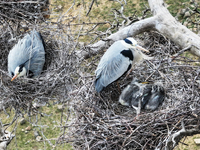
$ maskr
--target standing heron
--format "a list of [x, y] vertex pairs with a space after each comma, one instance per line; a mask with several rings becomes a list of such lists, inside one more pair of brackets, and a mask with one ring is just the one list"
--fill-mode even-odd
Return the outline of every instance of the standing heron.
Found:
[[42, 72], [43, 66], [45, 62], [45, 57], [44, 42], [40, 33], [34, 30], [29, 34], [28, 34], [22, 39], [18, 41], [18, 42], [12, 49], [9, 53], [8, 58], [8, 71], [11, 77], [12, 77], [11, 81], [12, 81], [16, 78], [22, 76], [33, 77], [37, 76]]
[[132, 38], [130, 37], [123, 40], [120, 40], [113, 43], [105, 53], [101, 59], [95, 72], [96, 76], [95, 87], [96, 91], [98, 92], [102, 91], [102, 89], [118, 79], [129, 70], [131, 69], [133, 64], [138, 64], [141, 60], [146, 59], [152, 59], [140, 51], [141, 50], [148, 52], [150, 52], [138, 45], [136, 41]]
[[138, 108], [140, 113], [140, 109], [155, 110], [158, 108], [158, 107], [163, 101], [165, 97], [165, 91], [161, 84], [162, 83], [156, 83], [148, 84], [144, 82], [140, 82], [136, 79], [134, 79], [122, 92], [119, 98], [119, 102], [123, 105], [128, 106], [132, 106], [137, 112]]

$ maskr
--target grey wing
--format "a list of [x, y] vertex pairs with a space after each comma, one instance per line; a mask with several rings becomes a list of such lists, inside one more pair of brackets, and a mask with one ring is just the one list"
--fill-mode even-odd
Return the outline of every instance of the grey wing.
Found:
[[119, 98], [119, 102], [123, 105], [127, 106], [131, 106], [132, 97], [134, 90], [135, 92], [135, 88], [137, 88], [137, 87], [130, 85], [129, 85], [125, 88], [124, 89], [121, 94]]
[[132, 85], [134, 88], [132, 92], [132, 97], [130, 98], [132, 98], [131, 102], [131, 106], [139, 107], [138, 106], [139, 100], [142, 99], [143, 89], [140, 85], [140, 83], [136, 83], [138, 84], [134, 84]]
[[[155, 86], [152, 87], [152, 92], [147, 104], [146, 103], [145, 109], [154, 110], [156, 110], [158, 107], [163, 101], [165, 97], [165, 92], [163, 87]], [[154, 89], [154, 88], [156, 88], [155, 92]]]
[[34, 73], [34, 76], [37, 76], [42, 72], [43, 66], [45, 62], [45, 56], [44, 43], [42, 38], [40, 34], [41, 33], [39, 33], [34, 30], [34, 32], [33, 30], [30, 36], [32, 41], [31, 40], [32, 46], [30, 48], [30, 52], [29, 57], [31, 57], [30, 61], [26, 64], [28, 66], [25, 66]]
[[158, 94], [155, 94], [151, 95], [151, 96], [148, 102], [145, 107], [145, 109], [152, 110], [153, 110], [157, 109], [161, 102], [162, 100], [163, 102], [164, 97], [162, 95]]
[[105, 87], [116, 80], [124, 74], [130, 67], [130, 66], [132, 63], [129, 59], [128, 57], [125, 57], [120, 53], [115, 56], [115, 57], [108, 59], [101, 59], [101, 60], [98, 66], [96, 71], [95, 72], [96, 76], [95, 87], [97, 91], [98, 92], [99, 92]]

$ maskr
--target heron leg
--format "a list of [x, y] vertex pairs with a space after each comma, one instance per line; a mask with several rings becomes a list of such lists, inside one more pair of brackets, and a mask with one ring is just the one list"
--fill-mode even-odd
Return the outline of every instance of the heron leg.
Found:
[[119, 92], [120, 94], [121, 92], [120, 85], [118, 81], [117, 80], [117, 84]]
[[133, 67], [127, 72], [129, 73], [127, 73], [125, 78], [127, 78], [132, 71], [133, 71]]
[[133, 105], [132, 106], [136, 111], [136, 119], [138, 117], [141, 111], [141, 99], [139, 99], [138, 106], [139, 107], [137, 107]]

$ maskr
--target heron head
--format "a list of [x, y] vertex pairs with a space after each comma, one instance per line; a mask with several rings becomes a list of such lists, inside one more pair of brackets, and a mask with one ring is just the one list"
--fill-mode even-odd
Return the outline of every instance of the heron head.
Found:
[[139, 49], [146, 52], [150, 52], [149, 51], [142, 47], [137, 44], [137, 40], [136, 42], [132, 37], [129, 37], [125, 39], [124, 40], [126, 44], [127, 49], [128, 48]]
[[25, 69], [24, 65], [20, 65], [16, 67], [14, 76], [13, 77], [11, 80], [12, 81], [18, 77], [23, 76], [27, 75], [26, 74], [26, 67]]

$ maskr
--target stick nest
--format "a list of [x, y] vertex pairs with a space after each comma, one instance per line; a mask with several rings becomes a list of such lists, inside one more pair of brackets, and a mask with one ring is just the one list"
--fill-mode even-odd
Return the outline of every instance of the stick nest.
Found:
[[49, 0], [11, 0], [1, 0], [0, 5], [0, 16], [1, 20], [5, 20], [14, 22], [16, 23], [22, 21], [34, 22], [36, 20], [44, 20], [49, 17], [49, 11], [48, 13], [49, 7]]
[[70, 132], [60, 138], [60, 142], [64, 140], [73, 142], [73, 146], [77, 149], [157, 149], [155, 148], [162, 149], [163, 148], [172, 149], [176, 146], [181, 138], [185, 136], [199, 133], [200, 98], [199, 97], [200, 90], [199, 81], [199, 60], [193, 56], [188, 56], [188, 52], [178, 55], [179, 47], [165, 37], [155, 32], [150, 32], [136, 37], [140, 44], [150, 50], [150, 55], [155, 58], [150, 62], [146, 61], [135, 67], [133, 71], [128, 78], [122, 77], [119, 83], [122, 91], [135, 77], [142, 81], [150, 81], [162, 83], [166, 91], [166, 97], [162, 105], [155, 111], [142, 110], [141, 114], [137, 117], [135, 110], [129, 107], [123, 106], [117, 101], [121, 92], [120, 92], [116, 83], [113, 83], [99, 94], [96, 93], [94, 89], [94, 81], [95, 79], [94, 72], [102, 55], [94, 57], [89, 62], [85, 63], [87, 67], [79, 79], [81, 86], [68, 95], [74, 96], [73, 100], [76, 118], [70, 128]]
[[[95, 77], [94, 73], [103, 52], [86, 60], [79, 57], [77, 54], [80, 50], [87, 51], [87, 47], [77, 41], [75, 37], [61, 27], [42, 25], [33, 25], [28, 28], [33, 29], [40, 31], [46, 44], [46, 61], [43, 73], [35, 79], [21, 78], [11, 82], [7, 70], [7, 57], [10, 50], [24, 34], [21, 32], [13, 33], [8, 25], [6, 29], [0, 29], [1, 36], [0, 39], [0, 59], [1, 63], [0, 72], [1, 79], [0, 92], [2, 106], [2, 110], [9, 106], [14, 108], [18, 116], [22, 116], [27, 113], [31, 116], [33, 111], [38, 111], [32, 104], [34, 100], [40, 103], [47, 103], [51, 100], [56, 100], [60, 103], [67, 103], [67, 107], [72, 109], [71, 117], [66, 120], [66, 124], [61, 127], [65, 129], [56, 143], [70, 142], [76, 149], [151, 149], [168, 147], [170, 149], [174, 148], [183, 136], [199, 133], [200, 115], [200, 94], [199, 60], [197, 59], [188, 57], [189, 53], [185, 53], [181, 55], [174, 55], [179, 51], [179, 47], [161, 34], [154, 32], [145, 33], [136, 37], [139, 44], [150, 50], [150, 55], [154, 57], [150, 62], [146, 61], [136, 66], [133, 71], [127, 78], [121, 77], [119, 84], [122, 91], [135, 77], [142, 81], [146, 81], [161, 82], [166, 91], [166, 97], [163, 103], [158, 110], [152, 112], [144, 110], [137, 116], [133, 108], [123, 106], [119, 104], [118, 100], [120, 92], [115, 82], [110, 85], [100, 94], [95, 93], [94, 84]], [[184, 130], [186, 132], [179, 132]]]

